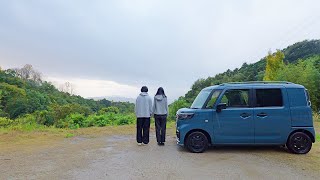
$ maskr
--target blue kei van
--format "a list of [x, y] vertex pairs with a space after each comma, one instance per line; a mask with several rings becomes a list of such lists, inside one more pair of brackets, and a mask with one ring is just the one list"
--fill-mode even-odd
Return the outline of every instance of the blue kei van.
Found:
[[308, 93], [304, 86], [288, 82], [246, 82], [244, 83], [227, 83], [204, 88], [197, 96], [190, 108], [185, 108], [178, 110], [176, 124], [177, 144], [184, 146], [192, 152], [200, 153], [206, 150], [208, 146], [213, 145], [278, 145], [282, 146], [285, 145], [290, 152], [298, 154], [305, 154], [309, 152], [315, 140], [315, 131], [313, 125], [311, 105]]

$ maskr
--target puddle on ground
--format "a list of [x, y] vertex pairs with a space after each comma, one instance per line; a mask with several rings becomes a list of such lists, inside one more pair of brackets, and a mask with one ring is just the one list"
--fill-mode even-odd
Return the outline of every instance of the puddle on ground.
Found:
[[108, 152], [111, 152], [113, 150], [113, 146], [107, 146], [109, 147], [101, 148], [102, 151]]
[[74, 137], [70, 138], [64, 140], [71, 143], [69, 144], [77, 144], [86, 140], [88, 140], [88, 138], [87, 137], [75, 136], [77, 137]]
[[113, 142], [128, 141], [135, 140], [135, 137], [131, 136], [117, 135], [115, 136], [107, 137], [107, 142]]

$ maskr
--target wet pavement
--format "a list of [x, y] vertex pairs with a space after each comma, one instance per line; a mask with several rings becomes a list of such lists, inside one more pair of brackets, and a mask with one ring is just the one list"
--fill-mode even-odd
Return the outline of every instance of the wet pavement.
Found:
[[82, 137], [75, 137], [61, 141], [39, 149], [35, 151], [18, 151], [4, 154], [0, 152], [0, 179], [317, 179], [320, 173], [308, 167], [305, 168], [295, 163], [297, 162], [308, 163], [309, 155], [295, 155], [287, 153], [284, 148], [276, 147], [213, 147], [204, 153], [198, 154], [190, 153], [183, 148], [176, 145], [174, 136], [168, 136], [165, 146], [157, 146], [154, 135], [150, 137], [151, 142], [147, 145], [141, 146], [136, 146], [134, 135], [114, 135], [94, 138]]

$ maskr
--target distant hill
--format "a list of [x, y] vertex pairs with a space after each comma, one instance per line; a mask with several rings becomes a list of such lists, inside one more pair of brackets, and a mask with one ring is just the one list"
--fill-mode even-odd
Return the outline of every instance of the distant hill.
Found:
[[[84, 109], [81, 113], [91, 114], [97, 112], [102, 109], [112, 106], [117, 107], [121, 113], [126, 113], [133, 112], [135, 104], [127, 102], [115, 102], [110, 100], [102, 99], [98, 100], [88, 99], [68, 93], [60, 91], [53, 85], [49, 82], [41, 80], [41, 74], [33, 69], [31, 65], [27, 65], [21, 68], [2, 70], [0, 69], [0, 117], [8, 117], [12, 119], [28, 114], [31, 114], [37, 111], [42, 112], [51, 111], [60, 107], [62, 107], [65, 114], [74, 110], [78, 113], [78, 110]], [[63, 110], [56, 110], [60, 112]]]
[[86, 99], [92, 99], [97, 101], [100, 100], [104, 99], [115, 102], [126, 102], [135, 103], [135, 99], [134, 98], [130, 98], [118, 96], [104, 96], [100, 97], [91, 97]]
[[[186, 93], [184, 97], [187, 102], [191, 103], [199, 92], [199, 91], [205, 87], [217, 84], [228, 82], [254, 81], [262, 81], [265, 71], [266, 61], [265, 57], [255, 63], [249, 64], [245, 63], [239, 68], [232, 70], [228, 69], [228, 70], [224, 72], [208, 78], [199, 79], [192, 85], [191, 89]], [[285, 63], [296, 63], [300, 59], [306, 59], [313, 56], [320, 55], [320, 40], [304, 40], [306, 41], [298, 42], [280, 51], [284, 52], [285, 58]]]

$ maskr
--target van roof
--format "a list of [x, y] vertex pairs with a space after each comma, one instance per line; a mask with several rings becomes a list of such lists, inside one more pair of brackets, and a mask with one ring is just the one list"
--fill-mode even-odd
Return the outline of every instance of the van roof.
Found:
[[292, 82], [280, 81], [252, 81], [248, 82], [235, 82], [225, 83], [218, 85], [211, 86], [204, 89], [224, 89], [227, 87], [237, 87], [241, 88], [248, 87], [271, 87], [278, 88], [282, 87], [287, 88], [306, 88], [303, 86], [298, 84], [290, 83]]

